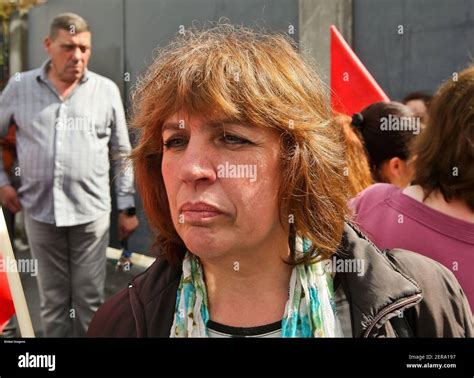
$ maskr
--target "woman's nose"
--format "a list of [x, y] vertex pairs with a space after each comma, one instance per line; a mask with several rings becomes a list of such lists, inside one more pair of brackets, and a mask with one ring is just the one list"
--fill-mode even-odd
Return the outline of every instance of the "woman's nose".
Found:
[[197, 138], [193, 138], [191, 137], [182, 156], [180, 171], [180, 179], [185, 182], [193, 183], [200, 182], [206, 182], [211, 183], [215, 181], [217, 177], [216, 171], [212, 162], [212, 147]]

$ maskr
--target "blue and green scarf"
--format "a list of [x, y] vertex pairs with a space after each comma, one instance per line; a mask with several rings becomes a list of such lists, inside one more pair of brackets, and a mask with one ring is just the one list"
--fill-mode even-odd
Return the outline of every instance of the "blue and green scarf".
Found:
[[[282, 337], [342, 337], [342, 332], [335, 306], [332, 277], [324, 268], [324, 261], [308, 265], [298, 264], [293, 269], [290, 280], [289, 298], [287, 303], [282, 321]], [[207, 294], [202, 267], [198, 257], [187, 251], [183, 263], [183, 272], [178, 289], [174, 319], [169, 337], [208, 337], [206, 325], [209, 319], [209, 315]], [[296, 244], [296, 255], [306, 252], [310, 246], [307, 241], [297, 237]]]

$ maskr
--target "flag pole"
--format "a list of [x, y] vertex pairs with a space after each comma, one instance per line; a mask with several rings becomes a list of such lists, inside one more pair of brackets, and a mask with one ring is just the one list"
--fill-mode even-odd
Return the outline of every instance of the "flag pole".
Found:
[[[22, 338], [23, 337], [35, 337], [33, 328], [19, 274], [17, 268], [13, 271], [7, 268], [6, 271], [11, 294], [12, 296], [16, 314]], [[3, 253], [4, 257], [11, 261], [16, 262], [11, 243], [8, 233], [2, 208], [0, 206], [0, 252]]]

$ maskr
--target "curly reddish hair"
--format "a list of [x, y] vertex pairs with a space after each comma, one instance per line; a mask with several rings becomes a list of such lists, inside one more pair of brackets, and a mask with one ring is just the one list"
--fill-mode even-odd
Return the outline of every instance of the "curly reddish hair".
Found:
[[289, 241], [297, 234], [312, 241], [312, 249], [303, 259], [297, 260], [291, 244], [291, 263], [306, 263], [330, 257], [337, 249], [340, 243], [347, 214], [347, 181], [343, 174], [346, 166], [339, 128], [334, 126], [325, 88], [317, 74], [298, 52], [294, 43], [284, 35], [262, 33], [226, 24], [220, 24], [205, 30], [188, 30], [159, 52], [145, 75], [139, 82], [132, 97], [134, 108], [133, 126], [140, 131], [139, 143], [132, 153], [137, 184], [148, 220], [156, 236], [156, 242], [165, 258], [174, 263], [180, 263], [187, 249], [173, 226], [161, 168], [163, 145], [161, 130], [164, 121], [175, 113], [183, 110], [188, 114], [230, 118], [258, 128], [270, 128], [280, 135], [282, 180], [279, 190], [279, 204], [282, 217], [293, 215], [290, 230]]

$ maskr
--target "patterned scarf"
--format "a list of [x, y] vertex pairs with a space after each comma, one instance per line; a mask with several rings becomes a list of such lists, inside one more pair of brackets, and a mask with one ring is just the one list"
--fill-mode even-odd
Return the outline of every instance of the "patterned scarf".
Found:
[[[282, 321], [282, 337], [342, 337], [342, 332], [339, 320], [337, 317], [334, 299], [332, 276], [323, 268], [324, 262], [318, 262], [310, 265], [298, 264], [293, 269], [290, 280], [289, 298], [287, 303]], [[202, 267], [197, 256], [187, 251], [183, 263], [183, 272], [178, 289], [174, 319], [169, 337], [208, 337], [206, 324], [209, 319], [207, 293], [204, 281]], [[296, 255], [306, 252], [310, 246], [307, 240], [296, 238]]]

